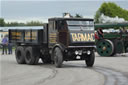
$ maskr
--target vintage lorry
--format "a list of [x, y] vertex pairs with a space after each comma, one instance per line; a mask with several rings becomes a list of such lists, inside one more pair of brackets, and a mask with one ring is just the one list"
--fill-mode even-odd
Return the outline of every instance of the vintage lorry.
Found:
[[88, 67], [92, 67], [94, 63], [95, 59], [95, 57], [94, 50], [96, 46], [95, 47], [94, 28], [94, 24], [93, 19], [81, 18], [51, 18], [49, 19], [48, 20], [48, 24], [45, 24], [42, 29], [10, 29], [9, 32], [9, 39], [10, 43], [15, 43], [17, 46], [15, 52], [17, 63], [22, 64], [26, 64], [24, 63], [31, 65], [37, 64], [40, 58], [41, 58], [44, 63], [54, 63], [56, 67], [61, 67], [63, 62], [63, 61], [80, 60], [85, 60], [86, 64]]
[[106, 23], [102, 24], [95, 24], [95, 29], [98, 30], [99, 28], [103, 30], [103, 38], [101, 39], [96, 39], [96, 43], [97, 51], [100, 56], [113, 56], [118, 53], [120, 54], [121, 53], [127, 53], [128, 51], [128, 28], [127, 30], [128, 26], [128, 23]]

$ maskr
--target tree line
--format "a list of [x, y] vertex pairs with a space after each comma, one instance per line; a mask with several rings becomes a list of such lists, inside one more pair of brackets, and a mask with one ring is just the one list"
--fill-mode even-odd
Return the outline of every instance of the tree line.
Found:
[[25, 23], [19, 22], [5, 22], [3, 18], [0, 18], [0, 27], [13, 26], [43, 26], [45, 24], [43, 22], [37, 21], [30, 21]]

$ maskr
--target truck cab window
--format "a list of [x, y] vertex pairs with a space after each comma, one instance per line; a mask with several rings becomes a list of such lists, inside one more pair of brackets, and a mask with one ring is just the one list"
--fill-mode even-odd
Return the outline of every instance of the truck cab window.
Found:
[[92, 21], [80, 21], [76, 20], [76, 21], [67, 20], [68, 28], [71, 29], [80, 29], [81, 28], [85, 30], [94, 30], [94, 22]]
[[60, 30], [64, 29], [66, 24], [65, 21], [59, 21], [58, 24], [58, 30]]

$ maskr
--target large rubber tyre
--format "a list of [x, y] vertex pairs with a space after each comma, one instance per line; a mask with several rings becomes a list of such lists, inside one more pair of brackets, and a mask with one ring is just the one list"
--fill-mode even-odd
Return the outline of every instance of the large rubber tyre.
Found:
[[29, 65], [34, 65], [38, 64], [39, 58], [39, 56], [34, 56], [33, 53], [32, 47], [27, 47], [25, 50], [25, 62]]
[[90, 55], [87, 55], [87, 59], [85, 60], [87, 67], [92, 67], [94, 63], [95, 59], [95, 53], [92, 51]]
[[44, 64], [48, 64], [51, 63], [51, 59], [50, 55], [46, 55], [48, 56], [42, 56], [41, 58]]
[[97, 51], [100, 56], [113, 56], [115, 54], [115, 50], [114, 43], [110, 40], [104, 39], [106, 40], [101, 40], [97, 42], [96, 47], [97, 45]]
[[59, 47], [55, 47], [55, 49], [53, 51], [54, 62], [56, 67], [59, 68], [63, 67], [62, 66], [63, 60], [63, 55], [62, 51]]
[[16, 59], [16, 60], [18, 64], [25, 64], [25, 52], [23, 47], [22, 46], [18, 46], [15, 51]]

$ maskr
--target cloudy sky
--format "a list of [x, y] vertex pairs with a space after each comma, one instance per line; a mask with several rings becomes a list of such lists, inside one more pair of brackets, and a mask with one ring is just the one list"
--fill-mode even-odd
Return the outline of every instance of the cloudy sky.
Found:
[[47, 19], [53, 17], [61, 17], [62, 15], [62, 13], [67, 12], [72, 13], [70, 14], [75, 15], [77, 13], [85, 17], [88, 17], [93, 18], [95, 14], [95, 13], [103, 2], [105, 1], [109, 1], [114, 2], [121, 7], [128, 10], [128, 0], [0, 0], [0, 17], [4, 18], [6, 22], [7, 21], [14, 21], [25, 22], [31, 20], [37, 20], [45, 22], [47, 22]]

